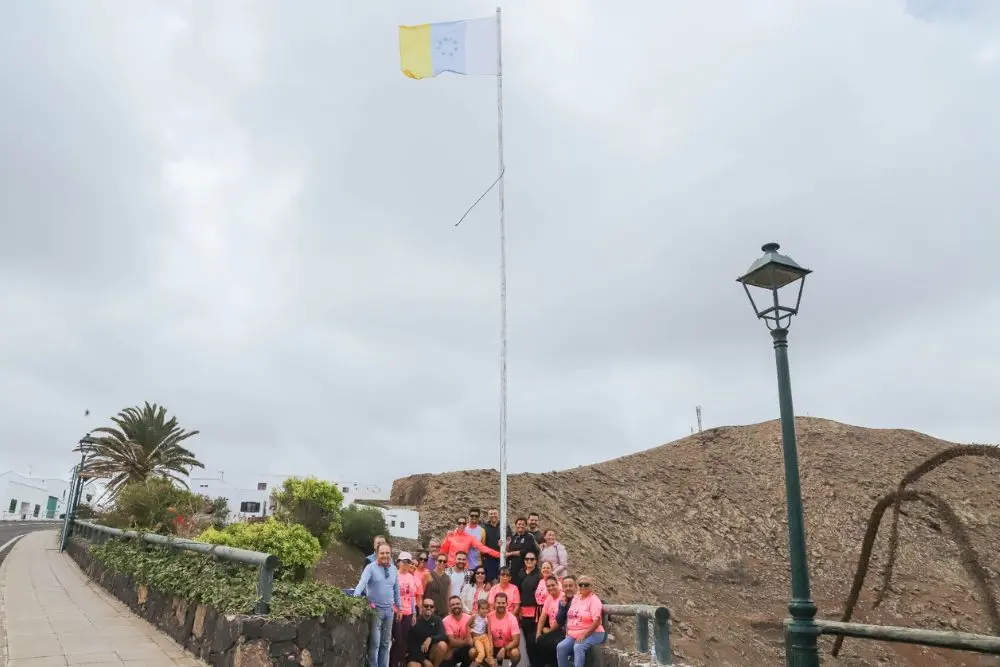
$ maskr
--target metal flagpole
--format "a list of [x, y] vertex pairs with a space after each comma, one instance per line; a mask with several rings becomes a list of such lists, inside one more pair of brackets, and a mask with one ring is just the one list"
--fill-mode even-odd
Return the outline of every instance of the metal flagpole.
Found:
[[508, 406], [507, 385], [507, 299], [504, 188], [503, 114], [502, 93], [502, 54], [501, 9], [498, 5], [496, 12], [497, 50], [497, 102], [498, 132], [498, 183], [499, 205], [501, 325], [500, 334], [500, 446], [499, 450], [500, 482], [500, 540], [498, 546], [501, 554], [500, 561], [501, 566], [506, 564], [507, 514], [507, 459], [506, 455], [507, 437], [507, 410]]

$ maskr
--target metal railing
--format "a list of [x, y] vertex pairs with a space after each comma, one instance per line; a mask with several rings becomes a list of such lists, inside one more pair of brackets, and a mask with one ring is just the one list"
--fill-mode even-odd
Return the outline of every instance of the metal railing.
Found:
[[[669, 631], [670, 612], [665, 606], [617, 604], [604, 604], [603, 609], [604, 617], [619, 616], [636, 617], [636, 629], [635, 633], [636, 649], [639, 653], [651, 653], [654, 665], [661, 666], [673, 665]], [[653, 650], [650, 652], [649, 631], [650, 623], [653, 627]]]
[[[961, 632], [945, 631], [867, 624], [816, 619], [815, 623], [819, 628], [820, 634], [921, 645], [1000, 655], [1000, 637]], [[788, 648], [790, 640], [788, 626], [791, 621], [785, 620], [786, 664], [791, 666]]]
[[127, 539], [137, 539], [160, 546], [214, 556], [223, 560], [255, 566], [258, 568], [256, 613], [263, 615], [269, 614], [275, 572], [280, 565], [280, 561], [277, 556], [270, 554], [174, 537], [128, 530], [122, 530], [79, 520], [72, 520], [72, 533], [103, 544], [110, 538]]

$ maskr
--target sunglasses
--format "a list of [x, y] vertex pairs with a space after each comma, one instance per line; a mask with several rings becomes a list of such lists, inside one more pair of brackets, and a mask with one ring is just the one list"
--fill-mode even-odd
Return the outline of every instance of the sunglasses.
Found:
[[588, 582], [582, 582], [578, 584], [578, 587], [583, 588], [591, 588], [592, 584]]
[[425, 604], [421, 606], [425, 609], [433, 610], [435, 607], [435, 605], [433, 604]]
[[533, 557], [527, 557], [523, 559], [526, 561], [524, 562], [535, 562], [537, 558]]
[[448, 560], [444, 558], [441, 558], [437, 559], [438, 564], [439, 563], [446, 563], [447, 561]]
[[477, 576], [481, 575], [485, 576], [485, 571], [476, 571], [475, 574]]
[[428, 557], [426, 556], [419, 556], [417, 559], [418, 562], [428, 561]]

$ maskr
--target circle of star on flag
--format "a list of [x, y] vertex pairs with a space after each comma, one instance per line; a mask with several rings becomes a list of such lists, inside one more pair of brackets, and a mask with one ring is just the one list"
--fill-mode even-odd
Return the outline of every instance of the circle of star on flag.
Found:
[[459, 44], [453, 37], [446, 36], [437, 41], [437, 49], [440, 54], [446, 56], [452, 56], [456, 54], [459, 48]]

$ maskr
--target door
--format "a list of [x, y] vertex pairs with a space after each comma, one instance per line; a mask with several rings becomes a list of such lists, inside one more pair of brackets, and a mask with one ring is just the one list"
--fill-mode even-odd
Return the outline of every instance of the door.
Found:
[[45, 514], [45, 518], [51, 519], [55, 517], [56, 512], [57, 508], [58, 499], [57, 497], [49, 496], [47, 500], [46, 510]]

